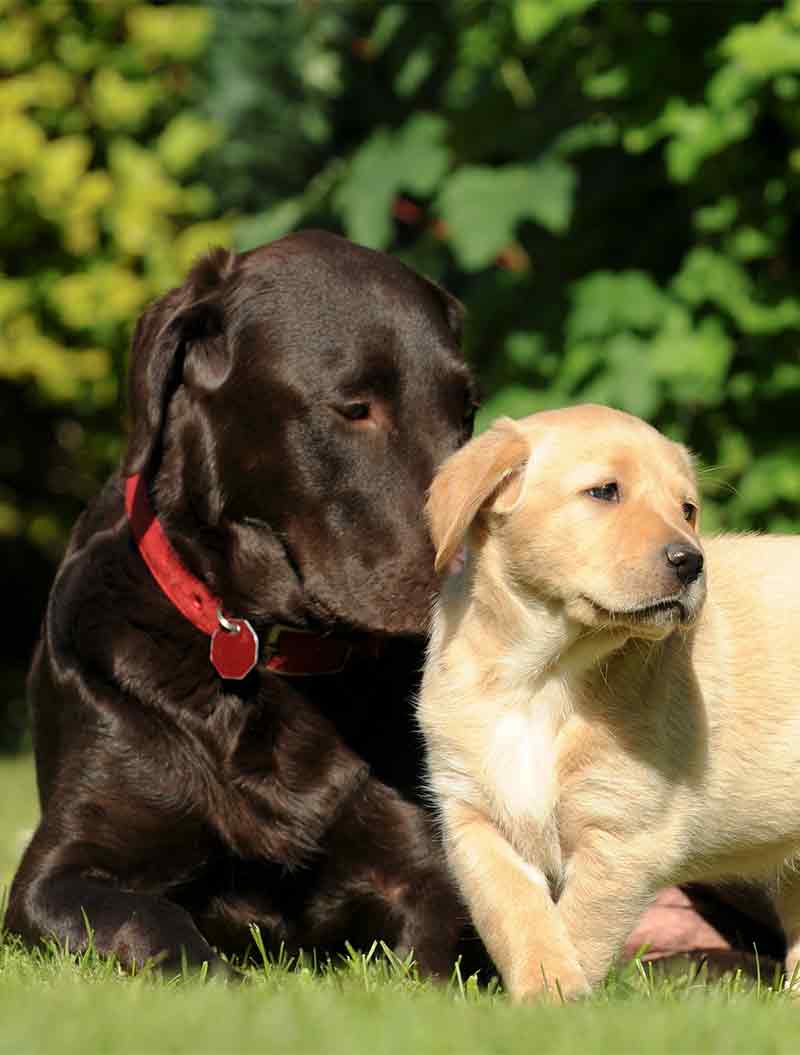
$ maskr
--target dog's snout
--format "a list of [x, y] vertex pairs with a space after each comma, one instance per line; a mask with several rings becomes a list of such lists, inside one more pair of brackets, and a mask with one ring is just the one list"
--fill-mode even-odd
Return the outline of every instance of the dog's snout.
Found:
[[703, 569], [704, 558], [701, 552], [687, 543], [680, 542], [668, 544], [663, 551], [668, 563], [674, 568], [678, 578], [683, 585], [687, 585], [695, 581], [700, 575]]

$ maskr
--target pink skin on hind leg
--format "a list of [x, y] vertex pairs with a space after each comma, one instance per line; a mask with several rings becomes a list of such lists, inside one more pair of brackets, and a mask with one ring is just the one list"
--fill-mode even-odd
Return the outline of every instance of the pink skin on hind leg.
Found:
[[677, 887], [662, 890], [656, 900], [644, 914], [625, 945], [623, 955], [627, 959], [632, 957], [644, 946], [648, 947], [641, 957], [647, 960], [663, 958], [678, 954], [726, 951], [731, 949], [731, 945], [716, 928], [701, 915], [687, 894]]

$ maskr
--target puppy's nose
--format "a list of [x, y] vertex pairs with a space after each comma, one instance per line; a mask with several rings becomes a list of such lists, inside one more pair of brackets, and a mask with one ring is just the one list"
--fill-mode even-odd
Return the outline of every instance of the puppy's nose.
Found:
[[674, 567], [679, 580], [683, 585], [687, 585], [695, 581], [701, 574], [704, 562], [703, 554], [688, 543], [669, 543], [664, 550], [665, 557], [670, 565]]

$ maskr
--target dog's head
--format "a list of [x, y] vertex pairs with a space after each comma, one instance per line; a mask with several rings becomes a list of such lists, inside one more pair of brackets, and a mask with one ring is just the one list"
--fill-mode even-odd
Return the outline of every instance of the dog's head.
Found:
[[478, 559], [488, 540], [499, 559], [507, 585], [518, 593], [561, 604], [568, 617], [587, 627], [613, 626], [628, 628], [637, 636], [660, 637], [678, 626], [691, 624], [699, 613], [705, 594], [704, 556], [697, 532], [699, 499], [690, 453], [639, 419], [608, 408], [589, 405], [540, 413], [516, 422], [503, 418], [444, 463], [432, 486], [427, 510], [440, 568], [448, 567], [468, 533]]
[[470, 377], [459, 353], [460, 305], [444, 291], [392, 259], [322, 232], [303, 232], [242, 255], [218, 250], [196, 265], [183, 285], [154, 304], [138, 323], [133, 345], [130, 379], [131, 434], [122, 472], [147, 474], [158, 509], [185, 561], [215, 589], [234, 613], [304, 624], [404, 634], [424, 631], [436, 585], [430, 541], [421, 510], [436, 466], [470, 437], [474, 406]]

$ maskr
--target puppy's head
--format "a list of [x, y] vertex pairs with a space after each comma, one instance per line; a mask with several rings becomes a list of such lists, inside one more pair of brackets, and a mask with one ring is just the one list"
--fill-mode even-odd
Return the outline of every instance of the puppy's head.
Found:
[[141, 320], [134, 339], [130, 387], [131, 434], [123, 472], [147, 472], [157, 506], [185, 560], [214, 587], [232, 612], [295, 623], [400, 634], [423, 633], [437, 586], [432, 547], [421, 510], [436, 466], [469, 438], [474, 410], [470, 377], [459, 350], [460, 305], [444, 291], [391, 258], [322, 232], [301, 232], [242, 255], [218, 250], [194, 268], [183, 285], [156, 303]]
[[508, 586], [519, 594], [561, 604], [569, 617], [587, 627], [622, 626], [643, 637], [660, 637], [679, 625], [690, 625], [699, 613], [705, 594], [704, 556], [697, 532], [699, 498], [689, 453], [638, 418], [601, 406], [581, 406], [538, 414], [516, 422], [502, 419], [448, 460], [434, 479], [427, 509], [440, 570], [447, 568], [466, 538], [479, 561], [492, 552]]

